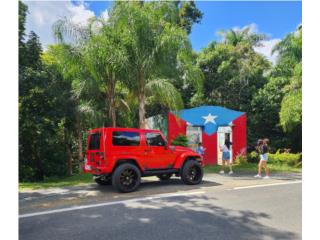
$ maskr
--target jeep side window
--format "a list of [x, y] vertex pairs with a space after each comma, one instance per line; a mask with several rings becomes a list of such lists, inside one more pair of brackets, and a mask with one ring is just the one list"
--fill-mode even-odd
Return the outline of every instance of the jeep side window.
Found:
[[96, 150], [100, 149], [100, 133], [94, 133], [90, 135], [89, 151], [90, 150]]
[[159, 133], [147, 133], [145, 134], [147, 143], [150, 146], [165, 146], [166, 144], [165, 140], [162, 137]]
[[140, 133], [138, 132], [119, 131], [118, 131], [114, 131], [112, 134], [112, 142], [113, 146], [139, 146], [140, 144]]

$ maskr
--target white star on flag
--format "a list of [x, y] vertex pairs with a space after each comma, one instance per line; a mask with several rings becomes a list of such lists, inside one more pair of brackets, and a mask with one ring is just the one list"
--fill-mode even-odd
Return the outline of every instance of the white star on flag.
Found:
[[201, 117], [205, 119], [205, 123], [204, 124], [210, 123], [210, 122], [214, 124], [216, 124], [215, 120], [218, 116], [211, 115], [211, 113], [209, 113], [208, 116], [203, 116]]

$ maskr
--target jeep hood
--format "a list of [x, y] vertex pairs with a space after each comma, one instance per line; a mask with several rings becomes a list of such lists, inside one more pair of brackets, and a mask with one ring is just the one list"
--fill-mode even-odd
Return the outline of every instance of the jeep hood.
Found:
[[191, 148], [179, 146], [174, 146], [175, 150], [175, 151], [180, 152], [186, 152], [186, 151], [190, 152], [190, 151], [194, 153], [197, 153], [195, 152], [191, 149]]

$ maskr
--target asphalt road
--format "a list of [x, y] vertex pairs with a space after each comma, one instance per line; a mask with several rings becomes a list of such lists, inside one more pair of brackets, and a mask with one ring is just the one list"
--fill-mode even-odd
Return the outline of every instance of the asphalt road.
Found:
[[[295, 182], [286, 180], [257, 182], [256, 180], [249, 182], [242, 178], [244, 184], [230, 184], [235, 181], [229, 177], [221, 180], [212, 185], [208, 184], [198, 189], [185, 189], [181, 191], [164, 191], [171, 187], [161, 186], [161, 193], [150, 195], [142, 195], [131, 198], [121, 198], [117, 200], [106, 200], [83, 205], [67, 205], [63, 208], [49, 207], [47, 213], [33, 208], [32, 211], [20, 211], [19, 226], [19, 240], [54, 239], [62, 240], [67, 239], [121, 240], [128, 239], [152, 240], [175, 239], [216, 239], [229, 240], [291, 239], [301, 239], [301, 181]], [[20, 204], [22, 209], [24, 205], [22, 197]]]

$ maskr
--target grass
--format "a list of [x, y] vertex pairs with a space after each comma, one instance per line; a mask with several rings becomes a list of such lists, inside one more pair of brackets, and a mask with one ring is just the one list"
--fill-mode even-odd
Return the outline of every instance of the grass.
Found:
[[[301, 172], [301, 168], [296, 167], [292, 167], [284, 164], [283, 165], [271, 163], [268, 163], [268, 167], [270, 172], [282, 173], [295, 172]], [[233, 171], [236, 173], [256, 173], [258, 169], [258, 164], [256, 163], [246, 163], [244, 164], [234, 164], [233, 167]], [[205, 173], [218, 173], [220, 169], [220, 166], [216, 165], [212, 166], [206, 166], [204, 169]], [[228, 167], [225, 168], [228, 170]]]
[[93, 182], [91, 174], [86, 174], [82, 173], [84, 174], [76, 174], [72, 176], [68, 177], [64, 177], [60, 178], [56, 177], [48, 178], [41, 182], [25, 182], [19, 183], [19, 188], [20, 190], [27, 189], [36, 189], [49, 188], [58, 187], [73, 186], [82, 184], [91, 183]]
[[[52, 178], [48, 178], [41, 182], [25, 182], [19, 183], [19, 190], [30, 189], [38, 189], [58, 187], [62, 187], [79, 185], [84, 184], [91, 183], [93, 182], [91, 174], [76, 174], [70, 177], [56, 178], [58, 177]], [[257, 163], [247, 163], [243, 164], [233, 164], [233, 171], [236, 173], [243, 173], [253, 174], [257, 172]], [[276, 173], [301, 172], [301, 168], [286, 166], [288, 165], [282, 165], [269, 163], [268, 166], [271, 173], [278, 172]], [[215, 165], [213, 166], [206, 166], [204, 169], [205, 173], [218, 173], [221, 166]]]

